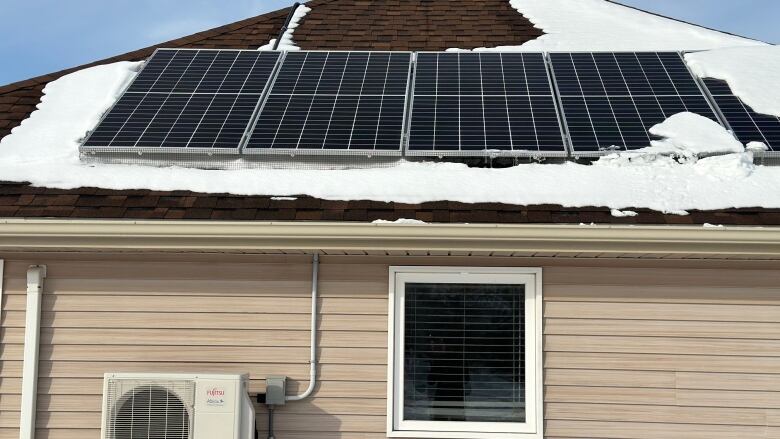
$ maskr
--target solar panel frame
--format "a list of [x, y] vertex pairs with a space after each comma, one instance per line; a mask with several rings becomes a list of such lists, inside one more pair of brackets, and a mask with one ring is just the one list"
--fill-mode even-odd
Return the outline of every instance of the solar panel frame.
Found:
[[[542, 56], [551, 97], [561, 135], [561, 151], [538, 151], [518, 149], [508, 150], [487, 149], [483, 150], [415, 150], [410, 149], [412, 132], [412, 118], [415, 106], [418, 58], [420, 54], [450, 54], [459, 52], [425, 51], [416, 51], [414, 55], [414, 70], [412, 74], [409, 93], [409, 107], [407, 111], [407, 122], [404, 151], [404, 156], [415, 157], [488, 158], [565, 158], [570, 156], [570, 148], [568, 140], [568, 136], [563, 119], [546, 52], [528, 52], [506, 51], [474, 52], [467, 53], [485, 53], [502, 55], [507, 54], [538, 54]], [[548, 95], [531, 94], [529, 84], [528, 95], [505, 93], [504, 97], [514, 97], [523, 96], [528, 98]], [[474, 96], [484, 97], [494, 95], [479, 94]], [[468, 96], [459, 93], [459, 97]], [[436, 92], [433, 96], [441, 96]], [[487, 128], [484, 134], [487, 138]], [[510, 125], [510, 136], [512, 136]]]
[[[780, 140], [772, 141], [775, 139], [780, 139], [780, 135], [776, 133], [772, 133], [772, 138], [766, 136], [770, 135], [758, 124], [763, 121], [757, 121], [755, 117], [760, 117], [764, 119], [773, 119], [777, 121], [777, 126], [776, 131], [780, 133], [780, 116], [770, 115], [757, 112], [734, 93], [727, 81], [722, 80], [715, 78], [701, 78], [697, 77], [701, 86], [711, 101], [716, 107], [725, 127], [743, 144], [755, 141], [764, 143], [770, 149], [766, 151], [754, 151], [754, 155], [758, 157], [771, 158], [780, 158]], [[731, 104], [738, 104], [738, 111], [744, 114], [749, 119], [747, 120], [755, 129], [754, 131], [762, 138], [744, 138], [742, 134], [740, 128], [735, 128], [735, 124], [732, 124], [724, 106], [724, 99], [732, 99]], [[713, 90], [714, 86], [724, 90], [728, 89], [728, 92], [717, 92]], [[711, 86], [710, 83], [718, 83]]]
[[[287, 148], [251, 148], [249, 144], [266, 106], [273, 93], [274, 86], [279, 78], [279, 75], [290, 52], [284, 51], [278, 62], [276, 72], [269, 82], [264, 98], [255, 114], [255, 118], [250, 122], [245, 139], [241, 146], [241, 154], [248, 157], [255, 158], [262, 156], [289, 156], [334, 157], [359, 156], [372, 157], [402, 157], [405, 146], [406, 132], [405, 128], [407, 124], [409, 103], [415, 52], [409, 51], [369, 50], [324, 50], [316, 50], [296, 51], [293, 53], [341, 53], [354, 54], [358, 53], [375, 54], [409, 54], [409, 63], [407, 71], [405, 92], [399, 146], [397, 150], [368, 149], [343, 149]], [[347, 96], [351, 94], [335, 94], [336, 100], [340, 96]], [[316, 90], [312, 95], [312, 102], [317, 95]], [[359, 92], [356, 96], [363, 96]], [[302, 126], [302, 133], [306, 129]], [[294, 92], [289, 96], [295, 96]], [[384, 94], [378, 96], [388, 96]]]
[[[681, 62], [697, 87], [703, 99], [715, 117], [716, 121], [728, 129], [728, 125], [719, 109], [703, 84], [686, 63], [682, 52], [674, 51], [550, 51], [545, 53], [554, 87], [570, 150], [570, 155], [575, 158], [594, 158], [619, 152], [624, 153], [630, 153], [637, 148], [609, 149], [597, 151], [578, 151], [571, 133], [569, 119], [566, 114], [566, 106], [564, 102], [564, 97], [592, 97], [596, 95], [570, 95], [561, 92], [552, 58], [556, 54], [582, 54], [597, 55], [612, 54], [616, 55], [623, 54], [675, 54], [680, 58]], [[633, 102], [635, 96], [656, 98], [670, 96], [677, 97], [694, 96], [686, 94], [663, 95], [652, 92], [645, 94], [632, 95], [629, 88], [629, 92], [626, 96], [630, 97]], [[606, 94], [597, 96], [606, 98], [613, 97], [622, 97], [623, 95]], [[650, 88], [652, 89], [652, 85], [647, 77]], [[675, 82], [669, 74], [671, 83]], [[648, 133], [649, 138], [654, 137]], [[606, 84], [602, 84], [606, 90]], [[620, 123], [616, 120], [616, 126]]]
[[[283, 52], [266, 50], [228, 49], [194, 48], [157, 48], [141, 67], [133, 80], [128, 83], [121, 91], [116, 101], [103, 114], [93, 130], [88, 133], [80, 143], [79, 153], [89, 155], [157, 155], [162, 156], [166, 155], [177, 156], [187, 155], [192, 156], [240, 156], [241, 146], [245, 143], [248, 132], [248, 125], [244, 130], [241, 140], [237, 143], [236, 147], [226, 148], [174, 147], [120, 146], [86, 146], [97, 130], [112, 113], [115, 108], [123, 103], [128, 94], [142, 94], [142, 92], [135, 92], [131, 91], [137, 80], [150, 65], [150, 61], [161, 52], [167, 51], [176, 52], [206, 52], [223, 53], [227, 52], [268, 53], [278, 54], [261, 93], [205, 93], [205, 95], [235, 95], [236, 99], [234, 106], [242, 95], [257, 96], [257, 101], [253, 106], [252, 118], [256, 113], [258, 108], [264, 101], [269, 89], [270, 82], [276, 75], [278, 71]], [[156, 94], [146, 91], [141, 98], [141, 103], [149, 94]], [[195, 96], [199, 93], [181, 93], [182, 96]], [[247, 75], [247, 82], [251, 74], [251, 70]], [[166, 95], [170, 96], [177, 93], [171, 92]], [[167, 96], [163, 93], [155, 93], [161, 96]], [[203, 114], [204, 118], [210, 107]], [[193, 137], [197, 130], [193, 131]]]

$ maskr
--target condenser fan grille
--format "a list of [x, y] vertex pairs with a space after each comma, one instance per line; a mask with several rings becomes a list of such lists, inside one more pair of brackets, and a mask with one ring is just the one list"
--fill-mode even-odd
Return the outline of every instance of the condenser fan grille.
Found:
[[190, 439], [192, 430], [192, 410], [195, 384], [191, 381], [147, 382], [120, 380], [108, 382], [108, 396], [111, 409], [107, 425], [109, 439]]

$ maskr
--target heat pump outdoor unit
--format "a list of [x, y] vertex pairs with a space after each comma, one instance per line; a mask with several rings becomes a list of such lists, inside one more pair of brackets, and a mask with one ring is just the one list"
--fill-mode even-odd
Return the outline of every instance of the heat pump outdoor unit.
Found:
[[248, 394], [248, 375], [182, 374], [116, 374], [105, 374], [104, 385], [102, 439], [253, 439], [255, 428], [255, 412]]

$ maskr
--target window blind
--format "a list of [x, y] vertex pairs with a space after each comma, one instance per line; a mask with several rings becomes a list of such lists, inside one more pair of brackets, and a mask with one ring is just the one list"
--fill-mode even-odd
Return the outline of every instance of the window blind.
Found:
[[419, 421], [525, 422], [524, 319], [524, 285], [483, 284], [407, 283], [405, 291], [404, 354], [404, 419]]

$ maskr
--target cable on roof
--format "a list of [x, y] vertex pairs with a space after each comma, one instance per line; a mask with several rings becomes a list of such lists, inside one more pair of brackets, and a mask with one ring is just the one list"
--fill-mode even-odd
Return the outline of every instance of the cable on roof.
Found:
[[300, 5], [297, 1], [292, 7], [290, 12], [283, 26], [282, 27], [273, 47], [274, 51], [278, 50], [281, 41], [285, 33], [288, 29], [291, 22], [296, 12]]

